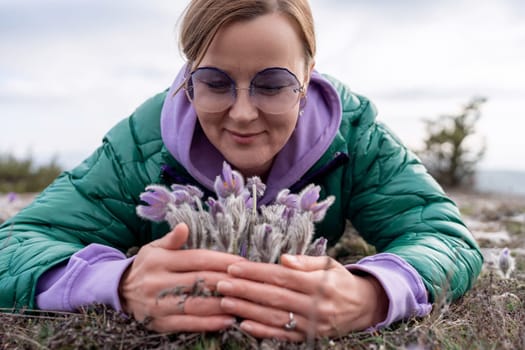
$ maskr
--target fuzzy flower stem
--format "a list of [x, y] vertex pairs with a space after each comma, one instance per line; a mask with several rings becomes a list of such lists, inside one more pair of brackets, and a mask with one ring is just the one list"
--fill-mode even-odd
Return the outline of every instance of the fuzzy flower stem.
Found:
[[254, 181], [252, 184], [252, 201], [253, 199], [252, 206], [253, 204], [252, 211], [252, 215], [250, 219], [250, 227], [247, 232], [246, 243], [247, 241], [246, 250], [246, 256], [249, 256], [250, 251], [251, 247], [252, 231], [254, 229], [256, 221], [257, 215], [257, 185]]
[[257, 213], [257, 190], [255, 182], [252, 186], [252, 192], [253, 204], [252, 213], [253, 217], [256, 217]]

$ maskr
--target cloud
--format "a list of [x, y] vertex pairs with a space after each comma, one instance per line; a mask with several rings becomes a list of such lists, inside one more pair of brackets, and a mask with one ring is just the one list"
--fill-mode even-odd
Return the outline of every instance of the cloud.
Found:
[[[182, 6], [182, 2], [172, 2], [169, 8], [161, 5], [164, 1], [156, 0], [147, 2], [136, 0], [123, 1], [83, 0], [70, 1], [62, 0], [30, 0], [18, 1], [12, 0], [0, 2], [0, 38], [8, 39], [15, 35], [17, 40], [41, 40], [46, 38], [71, 37], [79, 35], [78, 39], [87, 34], [96, 36], [118, 28], [130, 29], [136, 26], [141, 27], [150, 25], [162, 17], [168, 16], [180, 13]], [[177, 20], [174, 16], [173, 23]]]
[[[167, 87], [182, 64], [176, 41], [175, 26], [187, 1], [97, 0], [0, 0], [0, 121], [8, 121], [11, 131], [0, 139], [0, 150], [34, 150], [35, 155], [61, 153], [69, 165], [73, 165], [75, 156], [91, 152], [111, 126], [128, 115], [145, 99]], [[420, 119], [454, 111], [475, 94], [487, 95], [490, 101], [483, 116], [483, 131], [488, 133], [490, 147], [488, 163], [501, 163], [510, 154], [505, 143], [509, 139], [508, 125], [513, 125], [511, 135], [517, 130], [523, 130], [523, 122], [516, 115], [521, 108], [517, 102], [525, 96], [525, 83], [521, 72], [525, 72], [525, 1], [509, 0], [480, 2], [472, 0], [419, 1], [359, 0], [312, 0], [318, 40], [317, 69], [333, 75], [376, 102], [382, 117], [409, 143], [417, 143], [422, 137], [421, 130], [413, 127]], [[513, 149], [525, 149], [525, 139], [518, 136], [512, 140], [523, 143]]]
[[[446, 2], [437, 2], [442, 7], [430, 6], [436, 11], [409, 12], [408, 16], [413, 16], [408, 20], [401, 20], [390, 14], [387, 9], [375, 13], [372, 6], [354, 15], [348, 7], [338, 12], [336, 21], [330, 22], [328, 12], [326, 17], [321, 17], [319, 28], [320, 45], [331, 48], [327, 54], [320, 50], [320, 64], [330, 65], [334, 63], [337, 70], [347, 72], [353, 76], [368, 75], [372, 69], [383, 84], [412, 84], [411, 80], [420, 81], [422, 77], [435, 80], [441, 84], [454, 79], [450, 84], [455, 84], [461, 80], [483, 82], [490, 78], [499, 78], [502, 69], [512, 69], [509, 64], [517, 68], [525, 65], [525, 46], [516, 47], [516, 43], [524, 39], [525, 31], [522, 19], [518, 21], [514, 17], [513, 9], [505, 2], [487, 2], [474, 6], [471, 1], [460, 1], [445, 7]], [[378, 80], [372, 83], [379, 86]], [[441, 81], [445, 76], [447, 81]]]

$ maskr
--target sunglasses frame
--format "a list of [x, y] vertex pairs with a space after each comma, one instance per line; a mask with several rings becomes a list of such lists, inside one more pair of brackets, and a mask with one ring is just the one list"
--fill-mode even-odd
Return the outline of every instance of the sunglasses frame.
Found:
[[[186, 74], [186, 78], [183, 86], [184, 86], [185, 93], [189, 101], [194, 102], [193, 88], [193, 74], [201, 70], [211, 70], [216, 71], [227, 77], [230, 83], [230, 89], [233, 97], [232, 104], [228, 105], [224, 110], [228, 109], [234, 104], [237, 97], [237, 90], [248, 90], [250, 96], [254, 96], [254, 81], [259, 75], [269, 71], [277, 70], [287, 72], [297, 83], [297, 87], [293, 89], [293, 92], [298, 93], [297, 101], [301, 100], [301, 98], [305, 97], [305, 84], [301, 84], [301, 83], [295, 74], [286, 68], [282, 67], [269, 67], [255, 73], [250, 82], [249, 87], [245, 88], [237, 87], [236, 81], [227, 73], [217, 67], [207, 66], [200, 67]], [[293, 87], [290, 85], [286, 87]], [[278, 112], [273, 114], [279, 114]]]

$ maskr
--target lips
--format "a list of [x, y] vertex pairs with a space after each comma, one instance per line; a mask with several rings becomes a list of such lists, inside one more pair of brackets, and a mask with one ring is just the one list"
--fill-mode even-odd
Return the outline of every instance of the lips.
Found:
[[253, 133], [239, 132], [228, 130], [229, 133], [234, 141], [241, 144], [249, 144], [253, 142], [254, 142], [257, 137], [258, 136], [262, 134], [262, 132]]

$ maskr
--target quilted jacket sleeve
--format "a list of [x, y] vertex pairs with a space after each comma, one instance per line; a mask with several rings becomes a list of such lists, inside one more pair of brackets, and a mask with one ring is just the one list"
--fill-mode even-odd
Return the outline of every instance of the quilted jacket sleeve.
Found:
[[[144, 228], [147, 223], [136, 216], [135, 209], [140, 191], [144, 189], [146, 183], [155, 181], [150, 175], [160, 173], [148, 162], [144, 150], [149, 147], [138, 147], [139, 140], [134, 139], [134, 125], [140, 118], [133, 116], [119, 123], [105, 138], [102, 146], [80, 165], [69, 172], [65, 172], [37, 197], [33, 203], [0, 227], [0, 307], [18, 309], [23, 307], [34, 308], [34, 296], [38, 278], [51, 267], [67, 259], [75, 253], [91, 243], [96, 243], [114, 247], [124, 252], [129, 248], [140, 244], [147, 239], [142, 232], [148, 232]], [[149, 110], [158, 122], [162, 97], [155, 101], [146, 103], [146, 108], [154, 104], [153, 111]], [[143, 169], [149, 164], [151, 171]], [[135, 113], [141, 114], [140, 107]]]
[[441, 297], [456, 299], [472, 286], [480, 271], [482, 263], [482, 256], [476, 243], [471, 234], [462, 221], [456, 205], [450, 200], [414, 154], [409, 151], [387, 128], [375, 120], [376, 111], [370, 103], [363, 99], [364, 108], [360, 116], [352, 121], [348, 128], [349, 138], [353, 139], [349, 146], [350, 163], [348, 173], [348, 180], [352, 185], [351, 193], [347, 208], [348, 216], [356, 228], [368, 242], [376, 246], [378, 251], [396, 254], [413, 266], [421, 276], [430, 295], [430, 299], [434, 301]]

